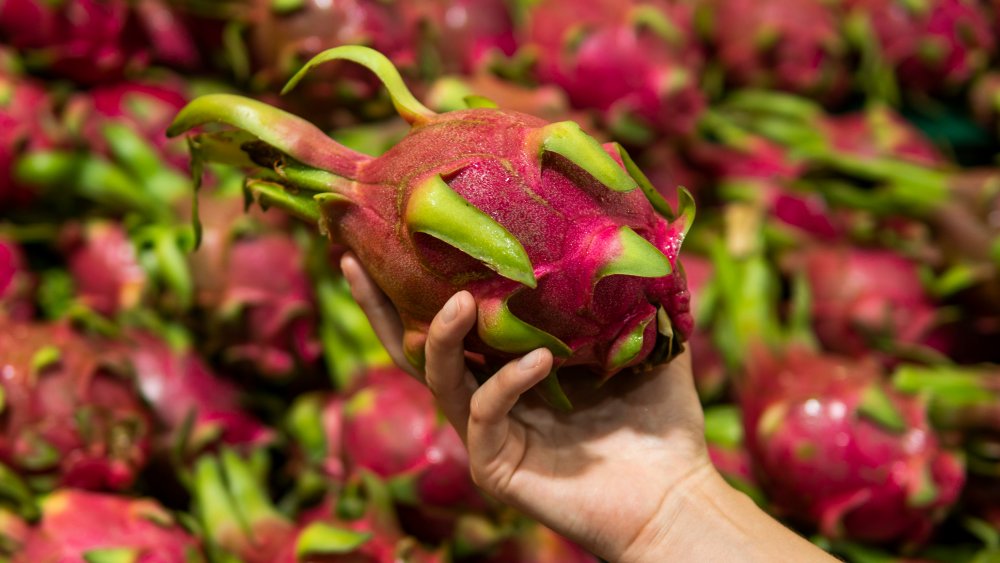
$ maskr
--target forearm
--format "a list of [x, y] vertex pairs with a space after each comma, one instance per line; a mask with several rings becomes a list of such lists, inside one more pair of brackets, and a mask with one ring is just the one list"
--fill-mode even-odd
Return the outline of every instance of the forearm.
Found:
[[630, 548], [621, 559], [622, 563], [674, 561], [727, 561], [768, 562], [783, 561], [806, 562], [831, 562], [835, 559], [779, 523], [753, 503], [746, 495], [730, 487], [715, 470], [711, 469], [691, 480], [671, 495], [655, 521], [641, 531]]

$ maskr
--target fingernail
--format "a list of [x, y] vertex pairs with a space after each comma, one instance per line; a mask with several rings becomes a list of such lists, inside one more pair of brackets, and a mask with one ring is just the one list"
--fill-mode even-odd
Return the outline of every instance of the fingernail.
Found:
[[522, 371], [527, 371], [537, 367], [541, 359], [541, 350], [535, 350], [520, 359], [518, 366]]
[[460, 305], [456, 296], [451, 297], [444, 306], [442, 310], [442, 319], [448, 324], [456, 318], [460, 308]]

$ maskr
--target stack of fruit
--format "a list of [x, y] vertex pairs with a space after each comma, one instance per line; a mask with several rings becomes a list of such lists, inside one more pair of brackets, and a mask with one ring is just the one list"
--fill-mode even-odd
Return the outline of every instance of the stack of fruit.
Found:
[[[571, 542], [476, 491], [464, 448], [424, 387], [392, 364], [335, 266], [346, 247], [355, 251], [402, 313], [406, 361], [419, 365], [429, 320], [453, 291], [467, 287], [477, 299], [480, 324], [468, 342], [470, 363], [483, 372], [539, 345], [553, 350], [560, 368], [585, 367], [603, 377], [629, 377], [632, 368], [691, 350], [713, 460], [724, 476], [771, 513], [837, 556], [852, 561], [1000, 561], [1000, 277], [1000, 3], [988, 0], [395, 0], [0, 0], [0, 561], [597, 561]], [[554, 374], [538, 390], [555, 408], [571, 408]]]

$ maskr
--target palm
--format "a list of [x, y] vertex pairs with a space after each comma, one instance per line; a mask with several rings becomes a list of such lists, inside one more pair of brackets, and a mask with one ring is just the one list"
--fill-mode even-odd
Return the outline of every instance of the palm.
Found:
[[587, 522], [600, 521], [607, 522], [588, 543], [610, 546], [617, 542], [627, 542], [655, 513], [663, 499], [646, 497], [636, 483], [675, 483], [708, 462], [702, 439], [702, 417], [686, 366], [686, 356], [673, 363], [642, 374], [621, 373], [599, 389], [586, 382], [568, 390], [575, 407], [572, 412], [562, 414], [532, 397], [525, 397], [510, 413], [505, 446], [481, 467], [477, 479], [486, 490], [544, 521], [566, 523], [560, 532], [577, 538], [590, 532]]

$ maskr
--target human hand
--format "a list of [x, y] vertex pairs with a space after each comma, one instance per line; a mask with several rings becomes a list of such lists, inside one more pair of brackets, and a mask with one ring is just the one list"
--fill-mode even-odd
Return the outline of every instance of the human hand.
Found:
[[703, 481], [719, 480], [709, 461], [703, 436], [703, 415], [694, 386], [688, 352], [645, 373], [619, 373], [598, 389], [593, 378], [581, 373], [563, 373], [560, 379], [575, 408], [567, 413], [555, 410], [528, 391], [551, 371], [554, 359], [548, 350], [540, 349], [508, 364], [479, 386], [466, 365], [462, 341], [476, 322], [476, 304], [471, 294], [462, 291], [453, 296], [432, 322], [427, 338], [425, 370], [421, 373], [406, 361], [401, 347], [405, 332], [395, 309], [350, 253], [342, 259], [342, 268], [355, 296], [397, 365], [426, 381], [442, 409], [467, 446], [473, 479], [485, 492], [535, 518], [601, 556], [614, 561], [637, 560], [663, 542], [678, 509], [678, 491]]

